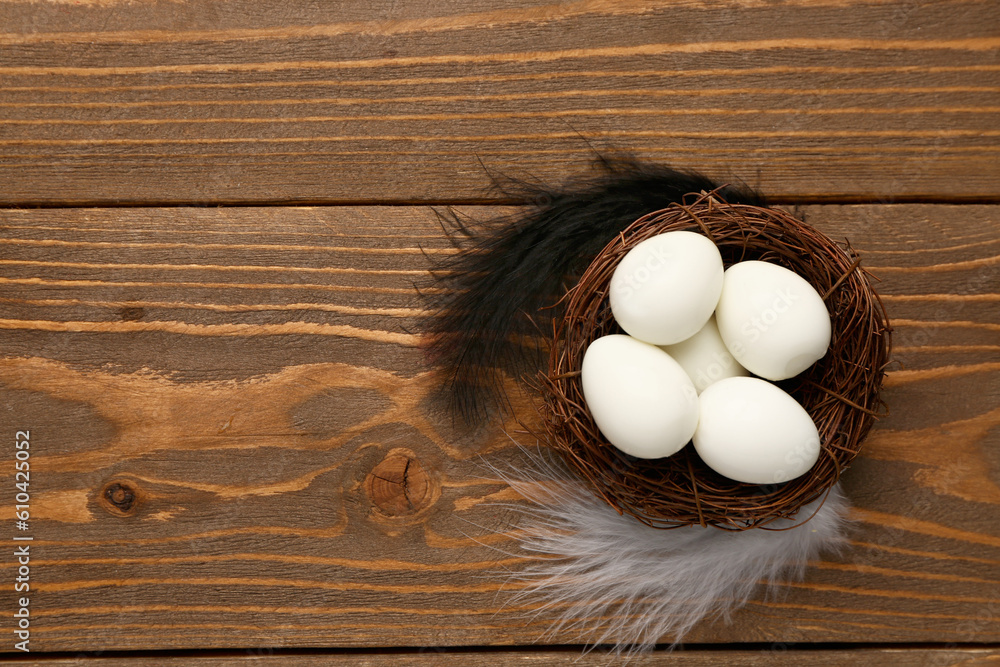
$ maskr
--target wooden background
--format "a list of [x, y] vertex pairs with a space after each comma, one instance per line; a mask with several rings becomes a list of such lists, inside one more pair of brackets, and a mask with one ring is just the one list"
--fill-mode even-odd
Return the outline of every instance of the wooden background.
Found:
[[[15, 431], [31, 433], [31, 651], [37, 664], [328, 664], [571, 664], [581, 641], [570, 633], [540, 640], [550, 617], [510, 603], [498, 572], [513, 565], [511, 492], [484, 472], [478, 453], [507, 457], [512, 447], [499, 426], [471, 433], [455, 427], [440, 405], [414, 329], [423, 310], [416, 292], [435, 256], [452, 251], [432, 207], [451, 204], [481, 219], [517, 202], [498, 199], [487, 190], [491, 170], [553, 181], [586, 171], [595, 153], [624, 153], [749, 182], [835, 238], [849, 238], [876, 276], [895, 328], [894, 359], [885, 394], [892, 415], [880, 422], [844, 483], [855, 506], [851, 549], [817, 563], [777, 601], [754, 601], [731, 621], [701, 624], [682, 653], [649, 655], [635, 664], [996, 664], [1000, 657], [1000, 12], [994, 1], [816, 0], [632, 0], [276, 1], [0, 0], [0, 406], [3, 521], [13, 536]], [[17, 564], [10, 541], [0, 554], [0, 648], [14, 656]], [[598, 652], [581, 664], [608, 664]]]

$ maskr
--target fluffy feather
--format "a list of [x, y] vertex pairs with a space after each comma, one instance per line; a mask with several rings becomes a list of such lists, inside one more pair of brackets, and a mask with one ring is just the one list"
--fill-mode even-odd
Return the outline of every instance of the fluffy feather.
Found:
[[551, 334], [550, 320], [558, 314], [557, 302], [595, 255], [625, 227], [644, 215], [683, 200], [690, 193], [716, 190], [719, 197], [734, 203], [763, 204], [761, 197], [744, 187], [720, 185], [701, 175], [625, 159], [600, 159], [594, 175], [577, 178], [557, 188], [502, 177], [494, 178], [495, 187], [503, 198], [529, 204], [512, 216], [469, 226], [453, 213], [442, 216], [450, 224], [453, 237], [466, 236], [462, 251], [437, 267], [438, 289], [424, 291], [433, 315], [426, 322], [428, 356], [441, 369], [453, 409], [469, 423], [482, 418], [492, 409], [506, 410], [508, 404], [502, 389], [503, 377], [534, 377], [541, 366], [541, 347], [534, 338]]
[[826, 550], [836, 551], [845, 542], [844, 527], [849, 504], [837, 485], [824, 499], [801, 508], [796, 519], [776, 521], [767, 527], [734, 532], [711, 527], [689, 526], [672, 529], [655, 529], [622, 515], [598, 498], [582, 483], [543, 456], [532, 454], [530, 464], [510, 473], [493, 469], [533, 506], [514, 506], [524, 512], [518, 531], [522, 550], [535, 556], [526, 567], [510, 575], [510, 583], [519, 589], [512, 601], [541, 603], [539, 613], [550, 611], [558, 616], [549, 632], [573, 631], [588, 645], [611, 644], [619, 654], [645, 650], [667, 637], [674, 646], [703, 618], [726, 617], [762, 589], [772, 590], [784, 580], [801, 579], [807, 562]]

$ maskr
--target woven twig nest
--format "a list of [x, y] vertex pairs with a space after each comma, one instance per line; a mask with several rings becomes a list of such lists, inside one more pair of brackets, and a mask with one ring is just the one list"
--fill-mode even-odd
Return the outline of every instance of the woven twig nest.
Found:
[[[793, 515], [801, 506], [823, 496], [853, 460], [883, 405], [879, 395], [890, 350], [890, 330], [884, 308], [851, 246], [837, 242], [781, 210], [747, 205], [730, 205], [706, 193], [686, 205], [678, 204], [642, 217], [606, 245], [565, 298], [565, 317], [556, 322], [548, 373], [541, 378], [544, 438], [588, 481], [597, 495], [619, 510], [651, 526], [664, 528], [695, 524], [742, 530]], [[779, 264], [802, 276], [823, 296], [832, 320], [832, 344], [825, 357], [798, 376], [776, 383], [800, 402], [814, 420], [820, 434], [821, 450], [819, 460], [807, 474], [782, 484], [761, 486], [729, 480], [704, 465], [690, 444], [673, 456], [652, 460], [635, 458], [620, 451], [604, 439], [584, 403], [579, 369], [587, 346], [600, 336], [622, 332], [612, 316], [607, 296], [612, 275], [621, 258], [639, 242], [658, 234], [681, 230], [699, 232], [716, 242], [726, 267], [742, 260], [761, 260]]]

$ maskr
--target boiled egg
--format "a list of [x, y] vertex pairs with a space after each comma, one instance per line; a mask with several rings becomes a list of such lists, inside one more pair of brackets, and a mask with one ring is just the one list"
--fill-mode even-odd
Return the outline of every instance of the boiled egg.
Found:
[[698, 422], [698, 397], [696, 389], [684, 369], [667, 353], [655, 346], [623, 334], [614, 334], [598, 338], [589, 345], [584, 355], [581, 371], [581, 381], [584, 398], [597, 426], [610, 443], [627, 454], [644, 459], [662, 458], [675, 453], [691, 440]]
[[716, 311], [716, 318], [720, 334], [728, 350], [741, 365], [757, 376], [774, 381], [790, 378], [800, 373], [824, 356], [830, 345], [832, 332], [831, 318], [822, 298], [809, 282], [794, 272], [776, 264], [762, 261], [744, 261], [732, 265], [725, 271], [722, 291]]
[[656, 345], [667, 345], [680, 342], [692, 336], [703, 327], [716, 308], [723, 287], [723, 263], [717, 246], [705, 236], [693, 232], [675, 231], [654, 236], [639, 243], [622, 258], [612, 276], [609, 286], [609, 302], [614, 318], [624, 331], [635, 338]]

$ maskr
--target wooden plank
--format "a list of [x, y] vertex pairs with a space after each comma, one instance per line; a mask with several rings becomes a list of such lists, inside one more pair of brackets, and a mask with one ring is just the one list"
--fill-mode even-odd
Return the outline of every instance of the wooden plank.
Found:
[[648, 0], [581, 0], [554, 5], [540, 0], [479, 1], [449, 4], [387, 0], [317, 3], [296, 0], [264, 3], [259, 11], [241, 12], [223, 0], [129, 3], [112, 1], [76, 3], [0, 2], [0, 204], [423, 202], [489, 200], [487, 169], [557, 180], [586, 167], [595, 151], [622, 152], [702, 170], [721, 178], [742, 178], [781, 200], [995, 200], [1000, 182], [998, 111], [1000, 107], [1000, 19], [991, 0], [950, 0], [933, 3], [856, 0], [784, 3], [687, 0], [665, 4]]
[[[20, 664], [41, 666], [82, 665], [189, 665], [193, 667], [242, 667], [246, 665], [304, 667], [335, 664], [345, 667], [379, 667], [386, 664], [402, 667], [425, 667], [435, 665], [461, 664], [471, 667], [489, 667], [495, 665], [515, 665], [553, 667], [574, 665], [603, 667], [614, 662], [614, 658], [598, 650], [583, 656], [576, 648], [557, 651], [439, 651], [429, 650], [418, 653], [391, 653], [369, 654], [322, 653], [299, 655], [262, 649], [249, 649], [242, 655], [212, 655], [100, 657], [96, 656], [38, 659]], [[783, 664], [793, 664], [808, 667], [824, 665], [855, 665], [859, 667], [878, 666], [889, 664], [898, 666], [977, 667], [996, 664], [1000, 657], [1000, 651], [992, 648], [886, 648], [839, 650], [797, 650], [780, 644], [757, 649], [737, 650], [694, 650], [667, 652], [661, 651], [632, 658], [628, 664], [639, 667], [669, 665], [699, 667], [723, 664], [738, 667], [755, 667], [765, 661], [781, 660]]]
[[[422, 307], [412, 284], [424, 279], [432, 258], [451, 249], [428, 208], [260, 208], [2, 210], [0, 375], [3, 438], [31, 431], [31, 522], [21, 536], [31, 536], [31, 648], [50, 651], [184, 648], [454, 646], [511, 645], [539, 642], [551, 616], [510, 604], [502, 570], [517, 566], [509, 533], [517, 514], [495, 505], [512, 499], [504, 484], [490, 480], [478, 460], [479, 451], [502, 460], [516, 456], [500, 428], [467, 433], [455, 427], [434, 396], [436, 387], [413, 331]], [[732, 620], [697, 627], [691, 642], [997, 642], [1000, 638], [1000, 487], [1000, 374], [997, 206], [807, 206], [806, 218], [833, 236], [850, 238], [877, 276], [896, 328], [895, 363], [885, 392], [893, 413], [876, 427], [863, 456], [844, 478], [858, 518], [850, 550], [817, 563], [778, 600], [754, 602]], [[3, 516], [13, 519], [14, 449], [1, 459]], [[10, 551], [0, 559], [0, 580], [12, 587], [18, 566]], [[0, 604], [12, 615], [15, 595], [9, 587]], [[547, 641], [574, 644], [579, 638], [564, 633]], [[520, 414], [530, 414], [529, 398], [521, 398]]]

